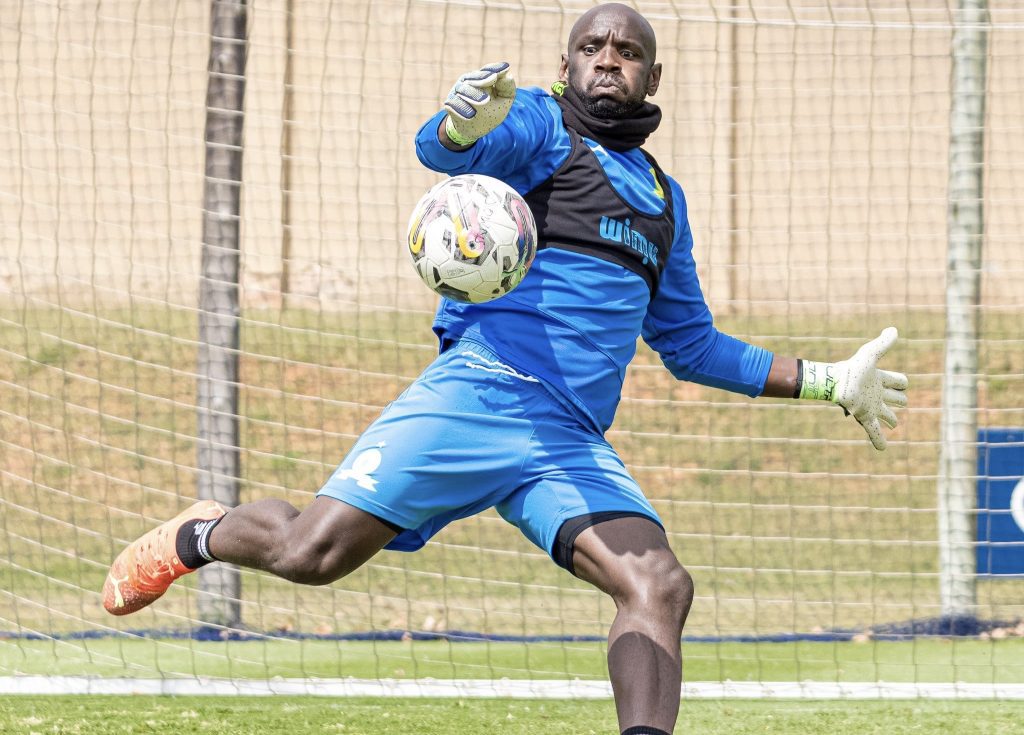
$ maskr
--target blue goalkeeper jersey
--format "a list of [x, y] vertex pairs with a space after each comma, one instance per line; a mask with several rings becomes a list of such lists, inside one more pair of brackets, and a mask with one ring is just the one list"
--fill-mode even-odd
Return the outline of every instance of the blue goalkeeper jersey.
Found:
[[[614, 419], [628, 363], [635, 355], [637, 338], [641, 336], [675, 377], [751, 396], [761, 395], [773, 354], [716, 330], [699, 285], [692, 250], [693, 245], [682, 188], [670, 176], [660, 176], [640, 148], [614, 153], [586, 137], [581, 139], [603, 170], [610, 197], [591, 190], [582, 206], [599, 212], [603, 202], [616, 197], [637, 212], [637, 219], [668, 216], [674, 238], [657, 270], [630, 267], [631, 263], [545, 242], [544, 221], [538, 221], [539, 250], [529, 273], [514, 291], [486, 304], [465, 304], [442, 298], [433, 325], [443, 347], [463, 337], [486, 344], [510, 364], [535, 377], [598, 432], [606, 431]], [[430, 169], [451, 175], [478, 173], [501, 179], [527, 198], [562, 174], [564, 164], [577, 153], [556, 101], [540, 88], [520, 88], [504, 123], [463, 152], [451, 152], [438, 142], [437, 131], [446, 114], [443, 110], [426, 122], [415, 137], [418, 160]], [[602, 217], [602, 232], [620, 233], [630, 223]]]

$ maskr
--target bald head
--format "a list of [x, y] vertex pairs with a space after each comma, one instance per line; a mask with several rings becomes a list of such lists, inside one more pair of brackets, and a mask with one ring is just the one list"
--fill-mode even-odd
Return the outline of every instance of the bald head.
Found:
[[632, 8], [622, 3], [606, 3], [590, 9], [577, 19], [570, 31], [568, 41], [568, 48], [571, 52], [575, 42], [582, 35], [613, 28], [634, 38], [643, 45], [650, 62], [654, 63], [656, 56], [656, 36], [653, 28], [644, 16]]
[[624, 117], [641, 107], [646, 97], [655, 94], [660, 82], [661, 64], [656, 63], [656, 40], [653, 28], [645, 18], [629, 6], [619, 3], [608, 3], [592, 8], [579, 18], [570, 31], [566, 53], [562, 55], [559, 78], [573, 89], [591, 114], [604, 118]]

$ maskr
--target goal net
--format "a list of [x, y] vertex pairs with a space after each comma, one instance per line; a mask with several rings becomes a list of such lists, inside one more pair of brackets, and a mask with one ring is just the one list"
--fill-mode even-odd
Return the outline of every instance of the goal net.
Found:
[[[1002, 639], [1024, 636], [1024, 573], [970, 575], [971, 619], [943, 617], [938, 499], [947, 293], [953, 46], [965, 25], [984, 33], [982, 201], [984, 224], [977, 320], [974, 423], [1020, 445], [1024, 416], [1024, 199], [1024, 12], [1011, 0], [992, 1], [980, 24], [951, 4], [891, 1], [638, 2], [658, 34], [663, 122], [648, 148], [686, 192], [702, 284], [720, 329], [771, 349], [821, 360], [843, 359], [889, 324], [902, 333], [885, 366], [909, 374], [911, 402], [885, 453], [874, 453], [859, 426], [833, 407], [737, 396], [674, 380], [641, 344], [610, 439], [662, 516], [675, 552], [694, 576], [697, 594], [683, 640], [687, 685], [745, 681], [744, 694], [810, 691], [878, 695], [883, 681], [962, 694], [978, 683], [986, 696], [1020, 696], [1024, 672]], [[239, 692], [273, 681], [334, 681], [354, 692], [428, 692], [427, 681], [459, 681], [463, 695], [507, 679], [515, 692], [605, 696], [604, 640], [615, 611], [611, 601], [560, 569], [492, 511], [452, 524], [416, 555], [385, 551], [357, 572], [327, 587], [303, 587], [242, 569], [233, 621], [204, 618], [203, 602], [226, 594], [187, 577], [151, 608], [120, 620], [104, 613], [99, 594], [109, 563], [126, 543], [195, 500], [203, 475], [197, 414], [204, 204], [212, 3], [66, 2], [17, 2], [0, 17], [0, 479], [0, 681], [68, 692], [84, 686], [149, 681], [161, 692], [188, 681], [230, 681]], [[417, 163], [411, 140], [460, 74], [493, 60], [511, 61], [519, 86], [549, 87], [573, 21], [592, 3], [464, 0], [269, 0], [241, 5], [246, 23], [238, 291], [238, 452], [241, 501], [273, 496], [304, 507], [363, 429], [436, 354], [430, 326], [436, 298], [419, 282], [402, 244], [408, 211], [438, 176]], [[1010, 510], [984, 514], [980, 498], [969, 498], [971, 532]], [[1024, 554], [1011, 537], [990, 540], [994, 554]], [[567, 689], [530, 686], [555, 679]]]

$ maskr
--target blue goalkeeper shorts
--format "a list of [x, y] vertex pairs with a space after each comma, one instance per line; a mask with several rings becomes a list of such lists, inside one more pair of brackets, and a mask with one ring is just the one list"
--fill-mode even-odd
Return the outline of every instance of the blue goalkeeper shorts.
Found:
[[528, 539], [551, 555], [560, 526], [568, 519], [595, 512], [618, 511], [646, 516], [662, 526], [657, 514], [606, 439], [584, 425], [536, 379], [505, 364], [494, 353], [478, 343], [463, 339], [447, 349], [368, 428], [317, 494], [336, 498], [404, 529], [385, 548], [413, 552], [449, 523], [494, 507], [503, 518], [520, 529]]

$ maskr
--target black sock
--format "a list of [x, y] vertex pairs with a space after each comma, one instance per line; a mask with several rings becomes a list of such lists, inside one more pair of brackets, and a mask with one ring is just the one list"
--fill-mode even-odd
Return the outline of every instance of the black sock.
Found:
[[176, 538], [176, 552], [182, 564], [193, 570], [217, 560], [209, 551], [208, 542], [210, 533], [223, 516], [219, 518], [211, 520], [192, 520], [185, 523], [179, 528]]
[[633, 726], [622, 732], [622, 735], [670, 735], [669, 733], [653, 727], [647, 726]]

